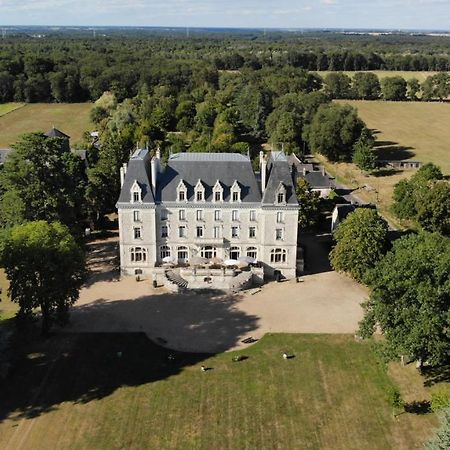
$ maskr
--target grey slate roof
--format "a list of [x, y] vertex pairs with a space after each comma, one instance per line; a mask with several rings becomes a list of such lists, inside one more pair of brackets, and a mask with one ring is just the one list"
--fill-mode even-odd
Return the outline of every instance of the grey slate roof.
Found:
[[70, 136], [66, 135], [66, 134], [59, 130], [54, 127], [53, 126], [50, 130], [43, 134], [48, 137], [56, 137], [61, 138], [70, 139]]
[[305, 179], [309, 184], [312, 189], [331, 188], [331, 181], [328, 176], [320, 171], [311, 171], [313, 172], [308, 172], [304, 175], [303, 173], [298, 173], [296, 177]]
[[230, 189], [236, 179], [241, 189], [241, 203], [261, 203], [261, 194], [249, 157], [240, 154], [226, 153], [179, 153], [170, 156], [165, 170], [159, 175], [156, 200], [160, 202], [173, 202], [177, 200], [177, 187], [182, 179], [187, 188], [187, 200], [194, 200], [194, 188], [200, 178], [205, 188], [205, 198], [207, 202], [212, 200], [214, 186], [219, 179], [223, 188], [223, 198], [225, 202], [230, 200]]
[[154, 198], [152, 190], [150, 174], [150, 158], [148, 150], [142, 149], [144, 150], [137, 150], [132, 156], [128, 164], [127, 171], [118, 202], [121, 203], [129, 203], [131, 199], [131, 188], [136, 180], [142, 190], [142, 203], [154, 203]]
[[286, 157], [283, 152], [272, 152], [269, 159], [268, 166], [268, 170], [266, 186], [262, 202], [265, 204], [275, 204], [277, 191], [281, 182], [283, 183], [286, 189], [286, 203], [289, 205], [299, 205], [295, 194], [295, 190], [292, 179], [292, 174]]

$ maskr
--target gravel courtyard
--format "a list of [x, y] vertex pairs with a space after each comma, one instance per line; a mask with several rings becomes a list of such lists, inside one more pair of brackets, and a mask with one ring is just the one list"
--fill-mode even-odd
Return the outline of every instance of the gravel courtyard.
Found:
[[82, 289], [80, 298], [73, 310], [71, 324], [66, 331], [79, 332], [144, 332], [155, 341], [176, 350], [202, 352], [221, 352], [246, 346], [241, 341], [250, 336], [257, 339], [270, 332], [311, 333], [355, 333], [362, 316], [361, 304], [367, 296], [366, 289], [348, 278], [328, 270], [302, 277], [303, 282], [298, 283], [294, 280], [280, 283], [270, 283], [263, 286], [261, 290], [253, 295], [249, 292], [225, 295], [217, 292], [194, 293], [174, 295], [161, 288], [154, 289], [149, 281], [136, 282], [135, 278], [127, 278], [117, 281], [117, 273], [113, 268], [116, 240], [92, 243], [90, 264], [93, 274], [86, 287]]

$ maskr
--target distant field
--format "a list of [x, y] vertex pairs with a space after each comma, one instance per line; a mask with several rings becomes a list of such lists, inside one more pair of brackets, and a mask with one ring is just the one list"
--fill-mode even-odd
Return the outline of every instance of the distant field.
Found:
[[[376, 70], [372, 71], [360, 71], [363, 72], [370, 72], [376, 74], [380, 79], [388, 77], [397, 76], [402, 76], [406, 80], [414, 78], [418, 79], [420, 83], [421, 82], [425, 81], [426, 78], [433, 75], [437, 73], [431, 71], [427, 72], [421, 71], [389, 71]], [[358, 72], [352, 71], [344, 71], [344, 73], [351, 77]], [[329, 73], [333, 73], [330, 71], [319, 71], [318, 73], [323, 76], [327, 75]]]
[[[18, 355], [14, 375], [0, 389], [0, 448], [67, 449], [190, 449], [267, 450], [271, 449], [402, 450], [421, 448], [437, 421], [434, 415], [403, 414], [394, 419], [386, 395], [393, 384], [387, 372], [375, 357], [367, 343], [355, 342], [353, 336], [335, 335], [271, 335], [244, 351], [213, 356], [197, 354], [175, 354], [175, 361], [167, 360], [170, 352], [151, 343], [144, 334], [80, 334], [62, 333], [46, 340], [35, 339]], [[424, 400], [423, 380], [414, 373], [403, 375], [408, 368], [401, 369], [394, 379], [404, 377], [407, 401]], [[293, 352], [295, 358], [285, 361], [281, 356], [283, 351]], [[231, 359], [236, 354], [245, 355], [247, 359], [237, 363]], [[212, 368], [205, 373], [201, 372], [200, 365]]]
[[[19, 136], [24, 133], [35, 131], [46, 131], [54, 126], [70, 136], [72, 144], [80, 140], [84, 131], [90, 130], [92, 126], [89, 116], [89, 113], [92, 106], [89, 102], [79, 104], [27, 104], [21, 107], [16, 104], [4, 104], [0, 105], [0, 147], [9, 147], [16, 142]], [[6, 112], [9, 108], [11, 112], [2, 116], [2, 110]]]
[[[375, 130], [378, 143], [379, 159], [410, 159], [425, 162], [432, 162], [440, 166], [446, 175], [450, 175], [450, 112], [450, 103], [395, 102], [375, 101], [351, 101], [343, 100], [338, 103], [347, 103], [357, 108], [360, 116], [371, 129]], [[394, 186], [400, 179], [411, 176], [415, 171], [386, 172], [386, 176], [366, 176], [352, 164], [334, 164], [326, 163], [328, 169], [342, 181], [355, 187], [367, 186], [356, 193], [365, 200], [378, 203], [383, 212], [387, 213], [392, 202], [392, 194]]]
[[24, 106], [26, 104], [22, 103], [7, 103], [5, 104], [0, 104], [0, 117], [8, 113]]

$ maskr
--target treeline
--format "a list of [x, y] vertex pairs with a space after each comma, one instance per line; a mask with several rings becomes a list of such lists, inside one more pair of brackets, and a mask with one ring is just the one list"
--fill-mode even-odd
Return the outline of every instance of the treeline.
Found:
[[[139, 35], [121, 36], [94, 39], [54, 36], [41, 39], [10, 38], [0, 42], [0, 102], [16, 101], [25, 102], [79, 102], [98, 99], [104, 91], [112, 91], [120, 101], [137, 95], [142, 86], [146, 85], [150, 89], [159, 85], [168, 86], [178, 92], [188, 92], [207, 83], [218, 83], [219, 73], [225, 71], [276, 73], [281, 70], [302, 69], [309, 71], [345, 71], [390, 70], [450, 71], [450, 48], [440, 40], [431, 42], [429, 47], [425, 46], [423, 39], [410, 37], [404, 42], [402, 37], [384, 42], [366, 38], [330, 35], [322, 34], [317, 36], [309, 34], [288, 38], [282, 34], [273, 34], [264, 39], [260, 36], [225, 35], [224, 39], [215, 38], [208, 35], [192, 38], [155, 35], [144, 37]], [[363, 98], [358, 89], [352, 89], [350, 98]], [[349, 95], [344, 89], [337, 94], [340, 98]], [[346, 50], [339, 49], [344, 41]]]

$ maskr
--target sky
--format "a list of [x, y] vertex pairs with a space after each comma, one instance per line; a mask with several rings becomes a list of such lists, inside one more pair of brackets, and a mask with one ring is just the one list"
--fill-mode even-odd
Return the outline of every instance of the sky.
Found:
[[78, 25], [93, 26], [98, 25], [200, 27], [312, 28], [372, 28], [395, 29], [429, 29], [450, 30], [450, 0], [0, 0], [0, 25]]

